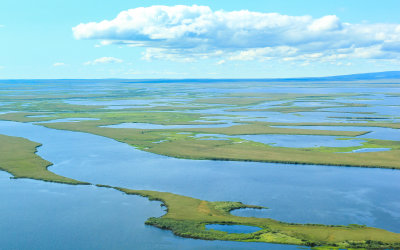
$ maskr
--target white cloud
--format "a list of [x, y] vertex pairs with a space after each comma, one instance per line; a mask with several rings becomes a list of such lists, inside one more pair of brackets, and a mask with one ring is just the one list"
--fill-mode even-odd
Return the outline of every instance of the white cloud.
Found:
[[66, 64], [61, 62], [57, 62], [52, 65], [55, 67], [67, 66], [66, 65]]
[[221, 60], [216, 63], [219, 65], [221, 65], [226, 63], [226, 61], [225, 60]]
[[123, 60], [113, 57], [103, 57], [96, 59], [92, 61], [89, 61], [83, 64], [87, 65], [93, 65], [100, 64], [117, 63], [122, 63], [123, 61]]
[[342, 29], [342, 25], [338, 17], [334, 15], [329, 15], [315, 20], [308, 26], [309, 30], [316, 32], [329, 31], [333, 31]]
[[82, 23], [72, 28], [76, 39], [99, 39], [101, 46], [112, 44], [146, 47], [143, 58], [147, 60], [157, 59], [181, 61], [185, 62], [214, 57], [220, 60], [269, 60], [273, 59], [298, 60], [337, 60], [337, 58], [400, 59], [400, 24], [354, 24], [341, 22], [336, 15], [328, 15], [317, 19], [310, 16], [291, 16], [274, 13], [251, 12], [246, 10], [236, 11], [214, 11], [206, 6], [179, 6], [155, 6], [138, 8], [122, 11], [114, 20], [104, 20], [99, 22]]

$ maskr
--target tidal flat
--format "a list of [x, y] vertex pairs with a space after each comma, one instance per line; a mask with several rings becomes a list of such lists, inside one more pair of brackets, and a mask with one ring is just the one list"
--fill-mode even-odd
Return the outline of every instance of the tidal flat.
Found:
[[[212, 204], [216, 201], [231, 201], [268, 208], [262, 218], [240, 217], [228, 214], [221, 220], [200, 219], [194, 227], [170, 221], [183, 219], [193, 222], [193, 217], [186, 217], [188, 209], [158, 218], [163, 214], [146, 215], [124, 214], [139, 219], [134, 224], [143, 226], [144, 220], [149, 225], [171, 230], [177, 235], [193, 238], [269, 242], [299, 245], [342, 247], [397, 247], [400, 219], [397, 195], [400, 191], [398, 168], [400, 144], [397, 134], [399, 117], [393, 103], [397, 102], [400, 85], [392, 84], [347, 82], [321, 85], [315, 83], [231, 82], [227, 81], [220, 85], [208, 82], [130, 82], [121, 80], [93, 81], [76, 80], [71, 82], [55, 82], [47, 81], [37, 84], [28, 81], [12, 84], [1, 82], [8, 90], [1, 98], [0, 132], [5, 145], [16, 136], [32, 140], [28, 143], [32, 148], [29, 154], [40, 156], [49, 175], [74, 181], [78, 184], [98, 184], [97, 190], [111, 190], [140, 195], [166, 202], [169, 212], [171, 207], [163, 197], [165, 192], [179, 198], [177, 204], [193, 199]], [[165, 233], [175, 241], [186, 241], [190, 247], [262, 248], [265, 243], [210, 241], [199, 241], [180, 238], [152, 227], [149, 236], [152, 242], [142, 248], [157, 245], [159, 249], [170, 249], [171, 245], [161, 239]], [[261, 233], [228, 234], [218, 230], [206, 230], [205, 225], [215, 223], [261, 226]], [[355, 231], [372, 230], [367, 233], [341, 235], [327, 241], [323, 236], [339, 229]], [[328, 136], [330, 143], [304, 143], [314, 136]], [[276, 221], [293, 229], [285, 230], [255, 221]], [[1, 168], [18, 177], [18, 173], [4, 167], [7, 152], [1, 158]], [[125, 123], [136, 124], [133, 128], [106, 127]], [[294, 228], [300, 225], [311, 229], [301, 235]], [[263, 142], [267, 137], [280, 138], [277, 144]], [[33, 175], [19, 175], [24, 178], [47, 179], [34, 176], [39, 172], [33, 171]], [[215, 134], [211, 141], [204, 138], [200, 134]], [[277, 249], [293, 249], [286, 245], [273, 245]], [[350, 122], [348, 116], [364, 118]], [[11, 185], [17, 180], [3, 180]], [[90, 87], [93, 91], [76, 91]], [[208, 210], [211, 206], [206, 205], [200, 212]], [[124, 235], [129, 235], [129, 229], [124, 228]], [[19, 235], [17, 229], [9, 234]], [[21, 228], [29, 225], [20, 222]], [[145, 124], [150, 127], [136, 127]]]

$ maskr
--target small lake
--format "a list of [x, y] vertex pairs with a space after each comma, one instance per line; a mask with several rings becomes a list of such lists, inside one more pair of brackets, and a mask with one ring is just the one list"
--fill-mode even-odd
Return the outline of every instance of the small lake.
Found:
[[363, 126], [365, 127], [349, 126], [273, 126], [276, 127], [284, 128], [305, 129], [326, 130], [343, 131], [366, 131], [366, 132], [370, 131], [370, 133], [367, 133], [363, 135], [354, 137], [358, 139], [365, 138], [373, 139], [388, 140], [400, 141], [400, 129], [396, 129], [380, 127], [376, 127], [370, 126], [372, 127]]
[[47, 121], [37, 122], [38, 123], [53, 123], [70, 122], [74, 122], [87, 121], [100, 120], [96, 118], [63, 118], [61, 119], [56, 119]]
[[228, 122], [230, 123], [206, 124], [200, 124], [180, 125], [164, 125], [160, 124], [142, 123], [123, 123], [114, 125], [110, 125], [102, 126], [100, 127], [117, 128], [125, 128], [146, 129], [174, 129], [195, 128], [212, 128], [225, 127], [229, 127], [235, 125], [239, 125], [232, 122]]
[[344, 147], [361, 146], [364, 141], [352, 139], [341, 140], [339, 139], [345, 137], [332, 136], [310, 135], [288, 135], [272, 134], [250, 135], [229, 136], [220, 134], [196, 134], [195, 137], [205, 140], [211, 140], [233, 138], [240, 138], [245, 140], [252, 141], [279, 147], [305, 148], [318, 147]]
[[230, 225], [212, 224], [208, 224], [205, 226], [207, 230], [212, 230], [223, 231], [229, 233], [237, 233], [235, 234], [242, 233], [251, 233], [256, 232], [262, 229], [263, 228], [253, 226], [239, 225]]
[[388, 148], [363, 148], [361, 149], [357, 149], [352, 151], [352, 152], [357, 153], [372, 152], [388, 151], [392, 149]]

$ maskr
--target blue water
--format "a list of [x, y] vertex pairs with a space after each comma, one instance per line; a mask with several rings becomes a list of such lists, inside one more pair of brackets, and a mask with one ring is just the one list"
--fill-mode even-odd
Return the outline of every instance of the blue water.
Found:
[[373, 152], [388, 151], [392, 149], [389, 148], [361, 148], [363, 149], [358, 149], [351, 151], [357, 153], [369, 152]]
[[400, 141], [400, 129], [396, 129], [380, 127], [372, 127], [374, 126], [368, 127], [346, 126], [273, 126], [276, 127], [288, 128], [303, 129], [328, 130], [343, 131], [351, 131], [370, 132], [363, 135], [355, 137], [356, 138], [360, 139], [365, 138], [373, 139], [388, 140]]
[[245, 135], [239, 137], [251, 141], [260, 142], [266, 144], [272, 144], [273, 146], [286, 147], [302, 148], [315, 147], [343, 147], [360, 146], [363, 141], [361, 140], [337, 140], [344, 137], [331, 136], [311, 135]]
[[[385, 169], [374, 169], [244, 162], [202, 161], [176, 159], [139, 151], [128, 145], [103, 137], [81, 133], [49, 129], [25, 123], [0, 122], [0, 133], [24, 137], [44, 144], [38, 150], [38, 155], [54, 163], [49, 169], [58, 174], [84, 181], [131, 188], [167, 191], [213, 201], [222, 200], [241, 201], [245, 203], [269, 207], [262, 210], [246, 209], [234, 210], [233, 215], [267, 217], [289, 222], [337, 224], [364, 224], [400, 233], [400, 204], [398, 196], [400, 192], [400, 171]], [[387, 93], [400, 93], [400, 84], [389, 84], [315, 84], [296, 82], [258, 82], [246, 83], [228, 80], [220, 82], [194, 80], [187, 82], [164, 81], [68, 80], [26, 80], [0, 82], [7, 91], [3, 96], [30, 96], [38, 94], [53, 95], [59, 99], [59, 94], [90, 95], [86, 98], [71, 97], [66, 103], [85, 105], [103, 105], [105, 109], [117, 109], [173, 105], [200, 108], [187, 111], [207, 114], [211, 116], [219, 114], [226, 117], [219, 117], [224, 124], [249, 121], [293, 122], [349, 122], [349, 119], [333, 117], [371, 117], [386, 118], [394, 123], [399, 121], [399, 97]], [[0, 247], [10, 249], [299, 249], [295, 246], [249, 243], [195, 240], [176, 237], [170, 232], [144, 225], [146, 218], [164, 214], [159, 202], [150, 202], [144, 198], [125, 195], [118, 191], [90, 186], [73, 186], [29, 180], [10, 180], [8, 174], [0, 172], [0, 194], [4, 202], [0, 203]], [[191, 102], [197, 98], [224, 97], [235, 93], [301, 93], [307, 95], [337, 93], [348, 93], [356, 95], [321, 99], [309, 97], [299, 98], [292, 104], [299, 106], [325, 106], [340, 103], [364, 103], [372, 106], [365, 108], [353, 108], [341, 107], [315, 112], [282, 113], [253, 111], [239, 112], [228, 111], [235, 105], [206, 104]], [[375, 128], [343, 128], [359, 131], [374, 131], [349, 142], [345, 141], [340, 142], [354, 143], [365, 138], [400, 140], [399, 130]], [[247, 108], [265, 108], [282, 105], [285, 101], [267, 101]], [[23, 108], [33, 100], [17, 101]], [[335, 136], [323, 143], [336, 143]], [[375, 113], [371, 114], [346, 113], [359, 111]], [[295, 144], [310, 143], [298, 139]], [[323, 129], [344, 130], [325, 126]], [[1, 106], [1, 111], [9, 111]]]
[[201, 124], [181, 125], [163, 125], [159, 124], [143, 123], [124, 123], [113, 125], [102, 126], [100, 127], [117, 128], [125, 128], [146, 129], [173, 129], [194, 128], [210, 128], [225, 127], [229, 127], [233, 125], [234, 125], [231, 121], [230, 123], [212, 124]]
[[303, 148], [320, 147], [345, 147], [358, 146], [362, 145], [363, 140], [337, 140], [340, 138], [345, 138], [343, 137], [331, 136], [309, 135], [283, 135], [271, 134], [251, 135], [229, 136], [218, 134], [196, 134], [195, 137], [205, 140], [212, 140], [232, 138], [239, 138], [250, 141], [258, 142], [274, 146], [283, 147]]
[[251, 233], [256, 232], [262, 229], [262, 228], [257, 227], [253, 226], [239, 225], [227, 225], [213, 224], [209, 224], [205, 226], [207, 230], [213, 230], [224, 231], [230, 233]]
[[36, 123], [52, 123], [69, 122], [78, 122], [83, 121], [100, 120], [96, 118], [63, 118], [61, 119], [56, 119], [48, 121], [38, 122]]
[[0, 196], [3, 200], [0, 204], [0, 243], [1, 249], [57, 249], [61, 250], [80, 249], [215, 249], [299, 249], [295, 246], [290, 246], [261, 243], [209, 241], [180, 238], [175, 236], [169, 231], [162, 230], [143, 224], [147, 218], [153, 216], [160, 216], [165, 213], [159, 203], [137, 196], [126, 195], [115, 190], [90, 186], [73, 186], [25, 179], [13, 180], [9, 179], [10, 175], [4, 172], [0, 172]]
[[269, 207], [269, 217], [288, 222], [335, 224], [364, 224], [398, 232], [400, 227], [400, 204], [397, 197], [400, 192], [400, 171], [385, 169], [354, 168], [266, 163], [193, 160], [177, 159], [140, 151], [128, 145], [103, 137], [83, 133], [49, 129], [31, 124], [1, 121], [0, 126], [0, 133], [25, 137], [43, 144], [37, 151], [40, 156], [54, 163], [49, 169], [58, 174], [83, 181], [137, 189], [165, 191], [213, 201], [240, 201], [245, 203]]

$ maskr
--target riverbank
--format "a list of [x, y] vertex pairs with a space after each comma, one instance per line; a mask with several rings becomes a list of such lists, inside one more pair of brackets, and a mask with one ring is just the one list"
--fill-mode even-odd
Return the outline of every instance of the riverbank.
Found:
[[[314, 246], [335, 246], [343, 248], [353, 247], [394, 248], [400, 245], [400, 234], [390, 232], [385, 230], [357, 225], [341, 226], [332, 226], [313, 224], [293, 224], [265, 218], [241, 217], [230, 214], [231, 210], [242, 208], [259, 208], [263, 207], [243, 204], [239, 202], [212, 202], [166, 192], [128, 189], [99, 184], [98, 187], [112, 188], [131, 195], [139, 195], [163, 202], [167, 209], [167, 213], [163, 216], [158, 218], [148, 218], [146, 224], [173, 231], [177, 236], [213, 240], [247, 241]], [[39, 144], [22, 138], [7, 136], [1, 136], [1, 142], [8, 143], [14, 146], [6, 148], [13, 151], [17, 158], [6, 158], [11, 153], [3, 148], [1, 157], [3, 169], [7, 168], [10, 173], [16, 169], [21, 172], [17, 174], [26, 178], [32, 178], [40, 180], [58, 182], [69, 184], [88, 184], [67, 178], [64, 180], [46, 169], [50, 163], [35, 155], [35, 149]], [[204, 229], [206, 224], [248, 225], [263, 228], [256, 233], [237, 234], [230, 234], [221, 231]], [[21, 158], [31, 162], [31, 166], [23, 162]], [[67, 183], [68, 179], [76, 182]]]

